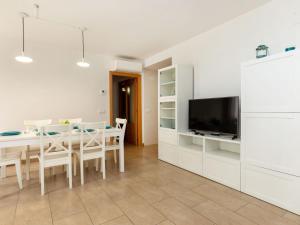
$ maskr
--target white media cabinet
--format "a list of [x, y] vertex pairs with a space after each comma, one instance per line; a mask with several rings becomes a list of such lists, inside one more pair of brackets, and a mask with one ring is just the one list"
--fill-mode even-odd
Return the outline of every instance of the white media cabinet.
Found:
[[240, 173], [241, 169], [240, 156], [240, 140], [232, 140], [232, 136], [213, 136], [208, 134], [208, 133], [203, 136], [194, 134], [193, 132], [178, 132], [176, 143], [171, 144], [163, 141], [163, 140], [159, 142], [159, 159], [197, 174], [218, 182], [235, 189], [240, 190], [241, 186]]
[[241, 140], [233, 140], [227, 136], [196, 135], [191, 132], [186, 132], [188, 124], [188, 100], [193, 98], [193, 67], [176, 65], [163, 69], [159, 71], [159, 134], [158, 155], [159, 159], [241, 191], [300, 215], [300, 55], [298, 51], [294, 51], [267, 57], [242, 64], [241, 69]]

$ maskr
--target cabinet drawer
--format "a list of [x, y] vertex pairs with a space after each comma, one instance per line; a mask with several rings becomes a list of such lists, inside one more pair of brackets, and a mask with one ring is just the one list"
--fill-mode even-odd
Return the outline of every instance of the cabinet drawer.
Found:
[[240, 172], [241, 170], [239, 161], [235, 162], [230, 162], [229, 160], [223, 159], [206, 154], [205, 163], [205, 176], [210, 179], [214, 180], [220, 183], [233, 188], [237, 190], [240, 190]]
[[242, 191], [250, 195], [254, 196], [270, 203], [286, 209], [300, 215], [300, 191], [300, 178], [293, 176], [269, 170], [249, 165], [245, 165], [242, 169]]
[[169, 163], [177, 166], [179, 163], [179, 155], [178, 146], [169, 144], [164, 142], [159, 142], [158, 145], [158, 155], [159, 159]]
[[189, 150], [184, 148], [179, 147], [179, 166], [182, 168], [197, 174], [202, 175], [203, 171], [203, 154], [200, 150], [199, 152], [193, 150]]
[[163, 142], [175, 145], [177, 145], [177, 132], [174, 130], [160, 128], [159, 131], [159, 142]]
[[242, 113], [242, 160], [250, 164], [292, 175], [300, 176], [300, 165], [299, 161], [300, 157], [300, 141], [299, 137], [300, 133], [300, 113]]

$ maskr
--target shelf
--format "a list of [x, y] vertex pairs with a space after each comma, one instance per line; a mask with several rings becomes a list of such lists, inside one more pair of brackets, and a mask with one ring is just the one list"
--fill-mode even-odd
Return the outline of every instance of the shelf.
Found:
[[168, 81], [170, 82], [165, 82], [160, 84], [161, 86], [170, 85], [176, 84], [175, 83], [175, 81]]
[[210, 150], [206, 151], [207, 156], [208, 155], [215, 156], [221, 158], [228, 159], [236, 161], [240, 161], [240, 154], [238, 153], [233, 152], [219, 149], [214, 149], [216, 150]]
[[160, 119], [166, 119], [171, 120], [175, 120], [175, 118], [173, 117], [160, 117]]
[[177, 108], [160, 108], [163, 110], [175, 110]]
[[178, 146], [180, 146], [180, 147], [190, 150], [200, 152], [204, 151], [203, 150], [203, 146], [195, 144], [183, 144]]

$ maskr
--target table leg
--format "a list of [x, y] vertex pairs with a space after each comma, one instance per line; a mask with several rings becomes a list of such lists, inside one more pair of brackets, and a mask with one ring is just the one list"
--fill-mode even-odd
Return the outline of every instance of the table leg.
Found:
[[[1, 169], [1, 173], [0, 177], [3, 178], [7, 177], [6, 176], [6, 166], [2, 166]], [[1, 149], [0, 147], [0, 159], [2, 156], [2, 154], [4, 154], [5, 149]]]
[[124, 172], [124, 137], [120, 137], [119, 140], [119, 146], [120, 144], [119, 149], [119, 166], [120, 172]]

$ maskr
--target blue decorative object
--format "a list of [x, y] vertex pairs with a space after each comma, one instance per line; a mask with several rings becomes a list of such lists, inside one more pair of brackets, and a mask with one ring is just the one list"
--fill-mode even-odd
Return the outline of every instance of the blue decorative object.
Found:
[[297, 49], [296, 48], [295, 46], [293, 46], [285, 48], [285, 52], [293, 51]]
[[259, 45], [256, 49], [256, 58], [261, 58], [265, 57], [269, 55], [269, 47], [265, 45]]
[[111, 127], [112, 126], [108, 125], [104, 128], [109, 129], [111, 129]]

